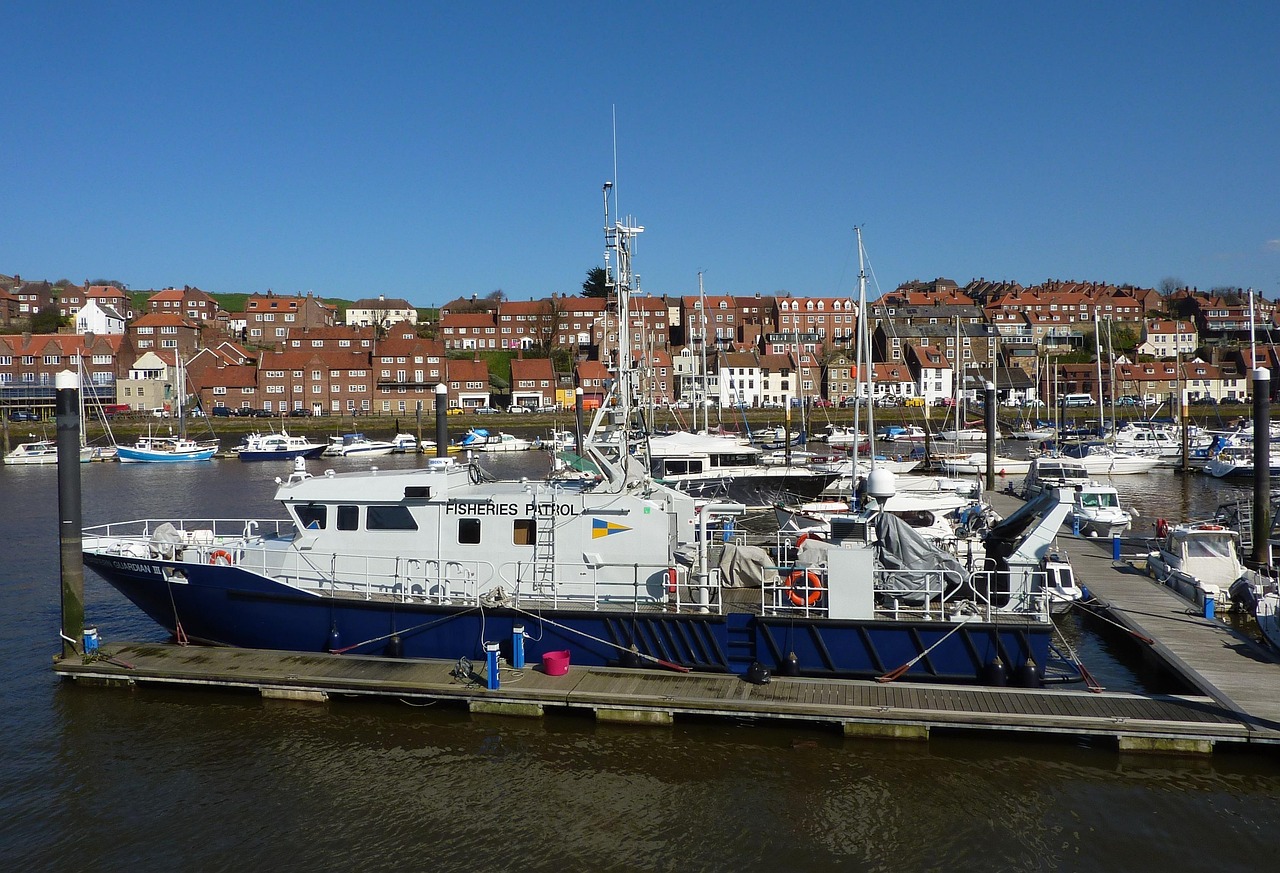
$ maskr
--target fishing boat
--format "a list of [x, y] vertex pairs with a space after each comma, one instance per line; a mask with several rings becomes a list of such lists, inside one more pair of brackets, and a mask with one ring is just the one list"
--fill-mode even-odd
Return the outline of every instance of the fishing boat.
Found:
[[291, 460], [298, 457], [309, 458], [317, 457], [325, 451], [327, 444], [314, 442], [302, 436], [290, 435], [283, 431], [279, 433], [255, 433], [247, 435], [241, 445], [230, 450], [242, 461], [250, 462], [280, 460]]
[[[872, 510], [819, 552], [812, 547], [803, 565], [793, 543], [774, 552], [711, 539], [710, 528], [745, 512], [739, 503], [704, 503], [653, 478], [631, 433], [637, 371], [624, 355], [583, 443], [600, 479], [573, 490], [538, 481], [484, 482], [470, 463], [422, 469], [293, 475], [275, 489], [283, 514], [275, 521], [147, 519], [89, 527], [82, 538], [85, 563], [178, 639], [235, 646], [401, 658], [482, 659], [494, 651], [516, 665], [566, 651], [571, 664], [715, 671], [760, 677], [762, 669], [825, 677], [859, 677], [972, 683], [985, 679], [1038, 684], [1049, 658], [1051, 629], [1038, 552], [1049, 542], [1068, 507], [1048, 497], [1007, 518], [988, 538], [989, 570], [970, 574], [953, 558], [898, 531], [899, 519]], [[616, 288], [620, 346], [629, 349], [632, 239], [642, 228], [610, 221], [606, 188], [607, 285]], [[874, 476], [868, 495], [874, 502], [892, 496], [892, 475]], [[857, 535], [865, 524], [879, 525], [875, 543]]]
[[371, 457], [390, 455], [395, 447], [391, 442], [383, 440], [371, 440], [362, 433], [353, 432], [330, 437], [328, 446], [323, 450], [322, 455], [330, 457]]
[[218, 451], [219, 445], [217, 441], [200, 441], [178, 436], [139, 436], [133, 445], [117, 445], [117, 458], [123, 463], [160, 463], [206, 461], [211, 460]]
[[1072, 510], [1068, 520], [1074, 533], [1080, 536], [1108, 538], [1122, 534], [1132, 526], [1132, 514], [1121, 506], [1117, 488], [1092, 481], [1072, 488]]

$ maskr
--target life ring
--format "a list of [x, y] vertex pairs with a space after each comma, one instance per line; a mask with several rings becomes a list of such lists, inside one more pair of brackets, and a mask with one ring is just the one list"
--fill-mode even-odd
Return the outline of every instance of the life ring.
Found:
[[795, 548], [799, 549], [809, 538], [810, 534], [807, 532], [799, 534], [795, 541]]
[[[823, 587], [820, 579], [815, 572], [796, 569], [790, 573], [784, 583], [784, 587], [792, 603], [797, 606], [813, 606], [817, 604], [823, 593]], [[807, 596], [803, 591], [807, 588]]]
[[1157, 518], [1155, 525], [1156, 537], [1162, 539], [1168, 535], [1169, 531], [1169, 525], [1166, 519], [1162, 518]]
[[233, 565], [233, 558], [230, 553], [221, 549], [213, 551], [210, 555], [209, 560], [210, 565], [216, 565], [220, 564]]

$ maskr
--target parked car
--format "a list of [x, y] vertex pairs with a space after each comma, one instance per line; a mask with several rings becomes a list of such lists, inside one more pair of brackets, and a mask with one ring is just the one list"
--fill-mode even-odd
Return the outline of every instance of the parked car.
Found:
[[1116, 405], [1122, 407], [1134, 407], [1138, 406], [1140, 402], [1140, 398], [1135, 395], [1125, 395], [1120, 397], [1116, 401]]
[[21, 410], [12, 410], [9, 414], [10, 421], [37, 421], [41, 419], [34, 411]]
[[955, 404], [955, 398], [950, 396], [938, 397], [934, 402], [934, 405], [940, 407], [953, 407]]
[[1189, 400], [1190, 405], [1214, 406], [1218, 404], [1218, 402], [1214, 397], [1207, 395], [1195, 397]]
[[224, 406], [215, 406], [212, 410], [212, 415], [215, 417], [230, 417], [234, 414], [231, 408]]
[[476, 407], [473, 409], [473, 413], [483, 415], [496, 414], [500, 411], [492, 407], [484, 406], [480, 407]]
[[925, 402], [923, 397], [914, 396], [906, 398], [902, 404], [906, 407], [924, 407]]
[[883, 395], [876, 398], [875, 403], [877, 407], [887, 408], [901, 406], [901, 398], [891, 395]]
[[817, 408], [829, 408], [834, 406], [833, 402], [827, 398], [819, 397], [814, 399], [812, 405]]
[[449, 407], [446, 411], [446, 415], [449, 416], [462, 415], [465, 411], [459, 407]]
[[759, 408], [762, 410], [781, 410], [785, 408], [782, 403], [774, 401], [764, 401], [759, 404]]
[[530, 407], [515, 404], [511, 404], [506, 411], [510, 414], [527, 414], [532, 411]]
[[841, 401], [840, 406], [843, 408], [852, 408], [858, 405], [858, 397], [846, 397]]
[[304, 407], [300, 408], [296, 408], [290, 411], [289, 415], [292, 417], [308, 417], [312, 414], [310, 410]]

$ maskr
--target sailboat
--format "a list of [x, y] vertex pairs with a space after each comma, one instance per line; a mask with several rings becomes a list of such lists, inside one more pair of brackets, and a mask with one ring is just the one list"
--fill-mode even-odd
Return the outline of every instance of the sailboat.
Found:
[[221, 446], [218, 440], [197, 441], [186, 436], [183, 413], [185, 401], [185, 367], [180, 354], [175, 354], [178, 375], [177, 386], [179, 434], [153, 435], [148, 427], [148, 434], [139, 437], [132, 446], [117, 445], [117, 457], [122, 463], [164, 463], [212, 460]]

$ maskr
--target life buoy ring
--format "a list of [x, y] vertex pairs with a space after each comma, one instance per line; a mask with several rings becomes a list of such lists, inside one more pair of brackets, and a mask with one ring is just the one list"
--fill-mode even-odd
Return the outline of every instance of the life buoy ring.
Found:
[[1169, 532], [1169, 525], [1166, 519], [1162, 518], [1157, 518], [1155, 526], [1156, 534], [1157, 538], [1163, 538], [1167, 536]]
[[795, 548], [799, 549], [809, 538], [810, 534], [806, 532], [800, 534], [795, 541]]
[[823, 593], [823, 587], [820, 579], [815, 572], [796, 569], [790, 573], [784, 583], [784, 587], [792, 603], [797, 606], [813, 606], [817, 604]]
[[210, 565], [216, 565], [223, 564], [228, 566], [233, 564], [233, 559], [231, 554], [224, 550], [220, 549], [214, 551], [210, 554], [209, 561]]

